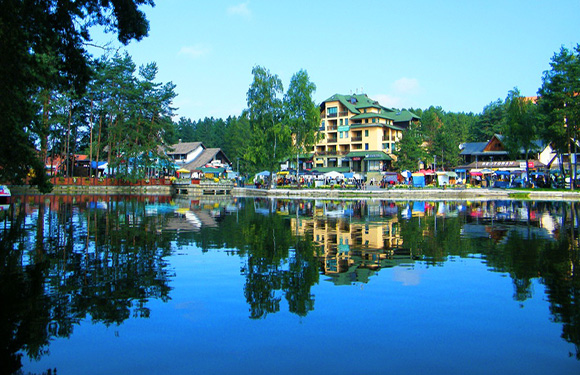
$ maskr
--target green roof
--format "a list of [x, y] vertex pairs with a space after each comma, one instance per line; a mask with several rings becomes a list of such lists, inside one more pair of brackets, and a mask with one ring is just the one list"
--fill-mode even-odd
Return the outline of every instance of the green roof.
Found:
[[335, 94], [323, 102], [339, 101], [342, 104], [351, 112], [357, 114], [363, 113], [360, 109], [372, 107], [377, 108], [384, 108], [376, 101], [371, 99], [365, 94], [359, 94], [347, 95]]
[[222, 174], [225, 170], [225, 168], [215, 168], [207, 167], [203, 167], [198, 169], [204, 173]]
[[386, 127], [394, 130], [398, 130], [402, 131], [405, 130], [400, 127], [393, 125], [382, 123], [366, 123], [358, 124], [360, 123], [350, 124], [351, 129], [356, 129], [374, 127]]
[[365, 157], [365, 160], [392, 160], [392, 159], [389, 155], [384, 152], [380, 151], [382, 152], [376, 152], [368, 154], [369, 155]]
[[415, 120], [420, 120], [420, 117], [407, 110], [403, 110], [395, 113], [394, 114], [393, 121], [398, 122], [409, 122]]
[[382, 118], [386, 119], [393, 120], [393, 116], [391, 116], [386, 113], [380, 112], [382, 113], [364, 113], [355, 115], [350, 118], [353, 120], [363, 119], [376, 118]]
[[[355, 114], [354, 118], [369, 118], [367, 117], [357, 117], [361, 115], [371, 115], [368, 117], [376, 117], [378, 116], [384, 118], [391, 119], [396, 122], [407, 122], [421, 118], [409, 111], [405, 110], [398, 111], [390, 108], [385, 107], [379, 104], [379, 102], [370, 98], [365, 94], [357, 94], [349, 95], [335, 94], [321, 103], [324, 103], [334, 101], [338, 101], [351, 112]], [[380, 108], [381, 110], [380, 114], [372, 113], [364, 113], [363, 108]]]
[[349, 172], [350, 171], [349, 167], [316, 167], [311, 169], [314, 171], [318, 171], [320, 173], [325, 173], [329, 172], [334, 171], [341, 173]]
[[371, 151], [367, 150], [365, 151], [354, 151], [347, 154], [346, 157], [349, 158], [357, 157], [364, 158], [367, 160], [392, 160], [392, 158], [384, 152], [382, 151]]

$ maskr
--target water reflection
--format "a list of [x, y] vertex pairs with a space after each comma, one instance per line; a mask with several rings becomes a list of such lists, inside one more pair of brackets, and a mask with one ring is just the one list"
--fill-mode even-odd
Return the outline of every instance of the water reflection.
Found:
[[169, 260], [180, 247], [195, 246], [206, 252], [218, 249], [241, 258], [240, 273], [245, 281], [239, 297], [246, 299], [250, 319], [262, 319], [285, 308], [291, 313], [304, 318], [315, 309], [315, 297], [312, 288], [323, 280], [338, 286], [370, 283], [384, 269], [394, 269], [394, 279], [406, 286], [421, 284], [421, 273], [414, 268], [418, 261], [431, 267], [441, 267], [456, 258], [482, 258], [490, 271], [509, 275], [513, 284], [513, 299], [522, 304], [533, 296], [532, 279], [545, 285], [552, 321], [562, 324], [562, 338], [576, 346], [576, 357], [580, 359], [580, 310], [578, 306], [578, 204], [566, 202], [489, 201], [417, 202], [366, 200], [339, 201], [266, 199], [176, 200], [169, 197], [84, 196], [21, 197], [0, 218], [0, 297], [3, 302], [0, 317], [2, 347], [0, 361], [12, 373], [21, 367], [22, 354], [38, 359], [47, 352], [52, 338], [72, 336], [75, 325], [86, 319], [107, 325], [120, 324], [130, 318], [147, 318], [154, 313], [147, 305], [152, 298], [167, 302], [171, 297], [171, 281], [176, 277]]

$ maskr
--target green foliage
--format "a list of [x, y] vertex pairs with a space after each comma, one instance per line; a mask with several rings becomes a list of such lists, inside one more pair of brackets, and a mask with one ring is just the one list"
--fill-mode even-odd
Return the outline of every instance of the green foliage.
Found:
[[523, 152], [525, 156], [526, 163], [527, 179], [529, 182], [529, 167], [527, 167], [527, 162], [531, 153], [539, 151], [536, 144], [534, 142], [537, 138], [538, 134], [537, 125], [537, 107], [529, 100], [520, 96], [520, 91], [516, 88], [509, 92], [506, 102], [506, 125], [503, 133], [505, 137], [503, 142], [511, 155], [515, 158]]
[[413, 123], [403, 132], [403, 138], [397, 143], [397, 147], [394, 153], [397, 157], [396, 167], [399, 171], [408, 170], [413, 171], [418, 169], [418, 162], [421, 160], [425, 160], [426, 156], [426, 150], [422, 147], [423, 137], [417, 124]]
[[496, 134], [500, 134], [505, 126], [505, 108], [502, 99], [498, 99], [485, 106], [482, 113], [476, 117], [475, 121], [471, 123], [471, 126], [469, 132], [469, 142], [484, 142], [489, 140]]
[[[90, 79], [89, 58], [84, 48], [86, 42], [90, 41], [89, 27], [93, 25], [104, 25], [107, 31], [117, 32], [120, 41], [126, 44], [132, 39], [138, 40], [147, 35], [148, 23], [138, 6], [144, 4], [154, 5], [152, 0], [107, 1], [90, 0], [82, 1], [62, 0], [32, 1], [0, 1], [0, 37], [2, 48], [0, 55], [0, 84], [2, 88], [0, 130], [3, 135], [0, 139], [0, 180], [19, 183], [34, 169], [34, 181], [42, 191], [49, 189], [44, 171], [44, 161], [37, 155], [35, 140], [31, 133], [35, 123], [40, 124], [39, 103], [30, 99], [44, 91], [73, 91], [81, 95]], [[42, 142], [46, 136], [46, 132], [40, 132]]]
[[544, 139], [551, 142], [560, 154], [572, 152], [572, 139], [578, 139], [578, 132], [580, 123], [580, 81], [580, 43], [572, 51], [562, 47], [560, 51], [553, 56], [550, 63], [551, 69], [543, 73], [542, 84], [538, 92], [538, 105], [541, 117], [541, 126], [540, 133]]
[[251, 143], [245, 155], [245, 159], [251, 163], [257, 169], [276, 170], [281, 160], [289, 156], [292, 143], [290, 129], [283, 122], [283, 102], [279, 97], [283, 92], [283, 86], [279, 77], [263, 67], [256, 66], [251, 70], [254, 77], [247, 94], [248, 116], [251, 129]]
[[310, 81], [308, 74], [305, 70], [301, 70], [293, 75], [287, 92], [284, 98], [284, 110], [287, 123], [294, 138], [294, 152], [297, 158], [302, 153], [304, 153], [317, 143], [319, 139], [320, 135], [318, 131], [320, 124], [320, 112], [318, 107], [312, 97], [316, 89], [316, 85]]

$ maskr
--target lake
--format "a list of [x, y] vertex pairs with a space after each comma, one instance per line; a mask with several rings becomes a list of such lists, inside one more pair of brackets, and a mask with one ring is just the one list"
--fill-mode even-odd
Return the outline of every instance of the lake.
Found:
[[238, 199], [229, 197], [193, 199], [158, 196], [19, 196], [0, 213], [0, 300], [0, 362], [3, 373], [10, 374], [461, 374], [580, 374], [580, 347], [579, 204], [571, 202], [504, 201], [421, 201]]

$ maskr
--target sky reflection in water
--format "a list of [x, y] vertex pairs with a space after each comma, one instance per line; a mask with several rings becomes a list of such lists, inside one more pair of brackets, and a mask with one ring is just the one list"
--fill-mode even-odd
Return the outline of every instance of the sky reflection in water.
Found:
[[[579, 371], [580, 311], [577, 305], [578, 277], [573, 271], [578, 262], [577, 206], [567, 202], [432, 202], [240, 200], [173, 200], [169, 197], [74, 197], [53, 197], [48, 201], [18, 200], [4, 217], [2, 235], [3, 267], [4, 333], [1, 339], [12, 349], [1, 356], [25, 373], [39, 373], [56, 368], [59, 374], [148, 373], [220, 374], [297, 373], [575, 373]], [[23, 304], [19, 300], [43, 302]]]

